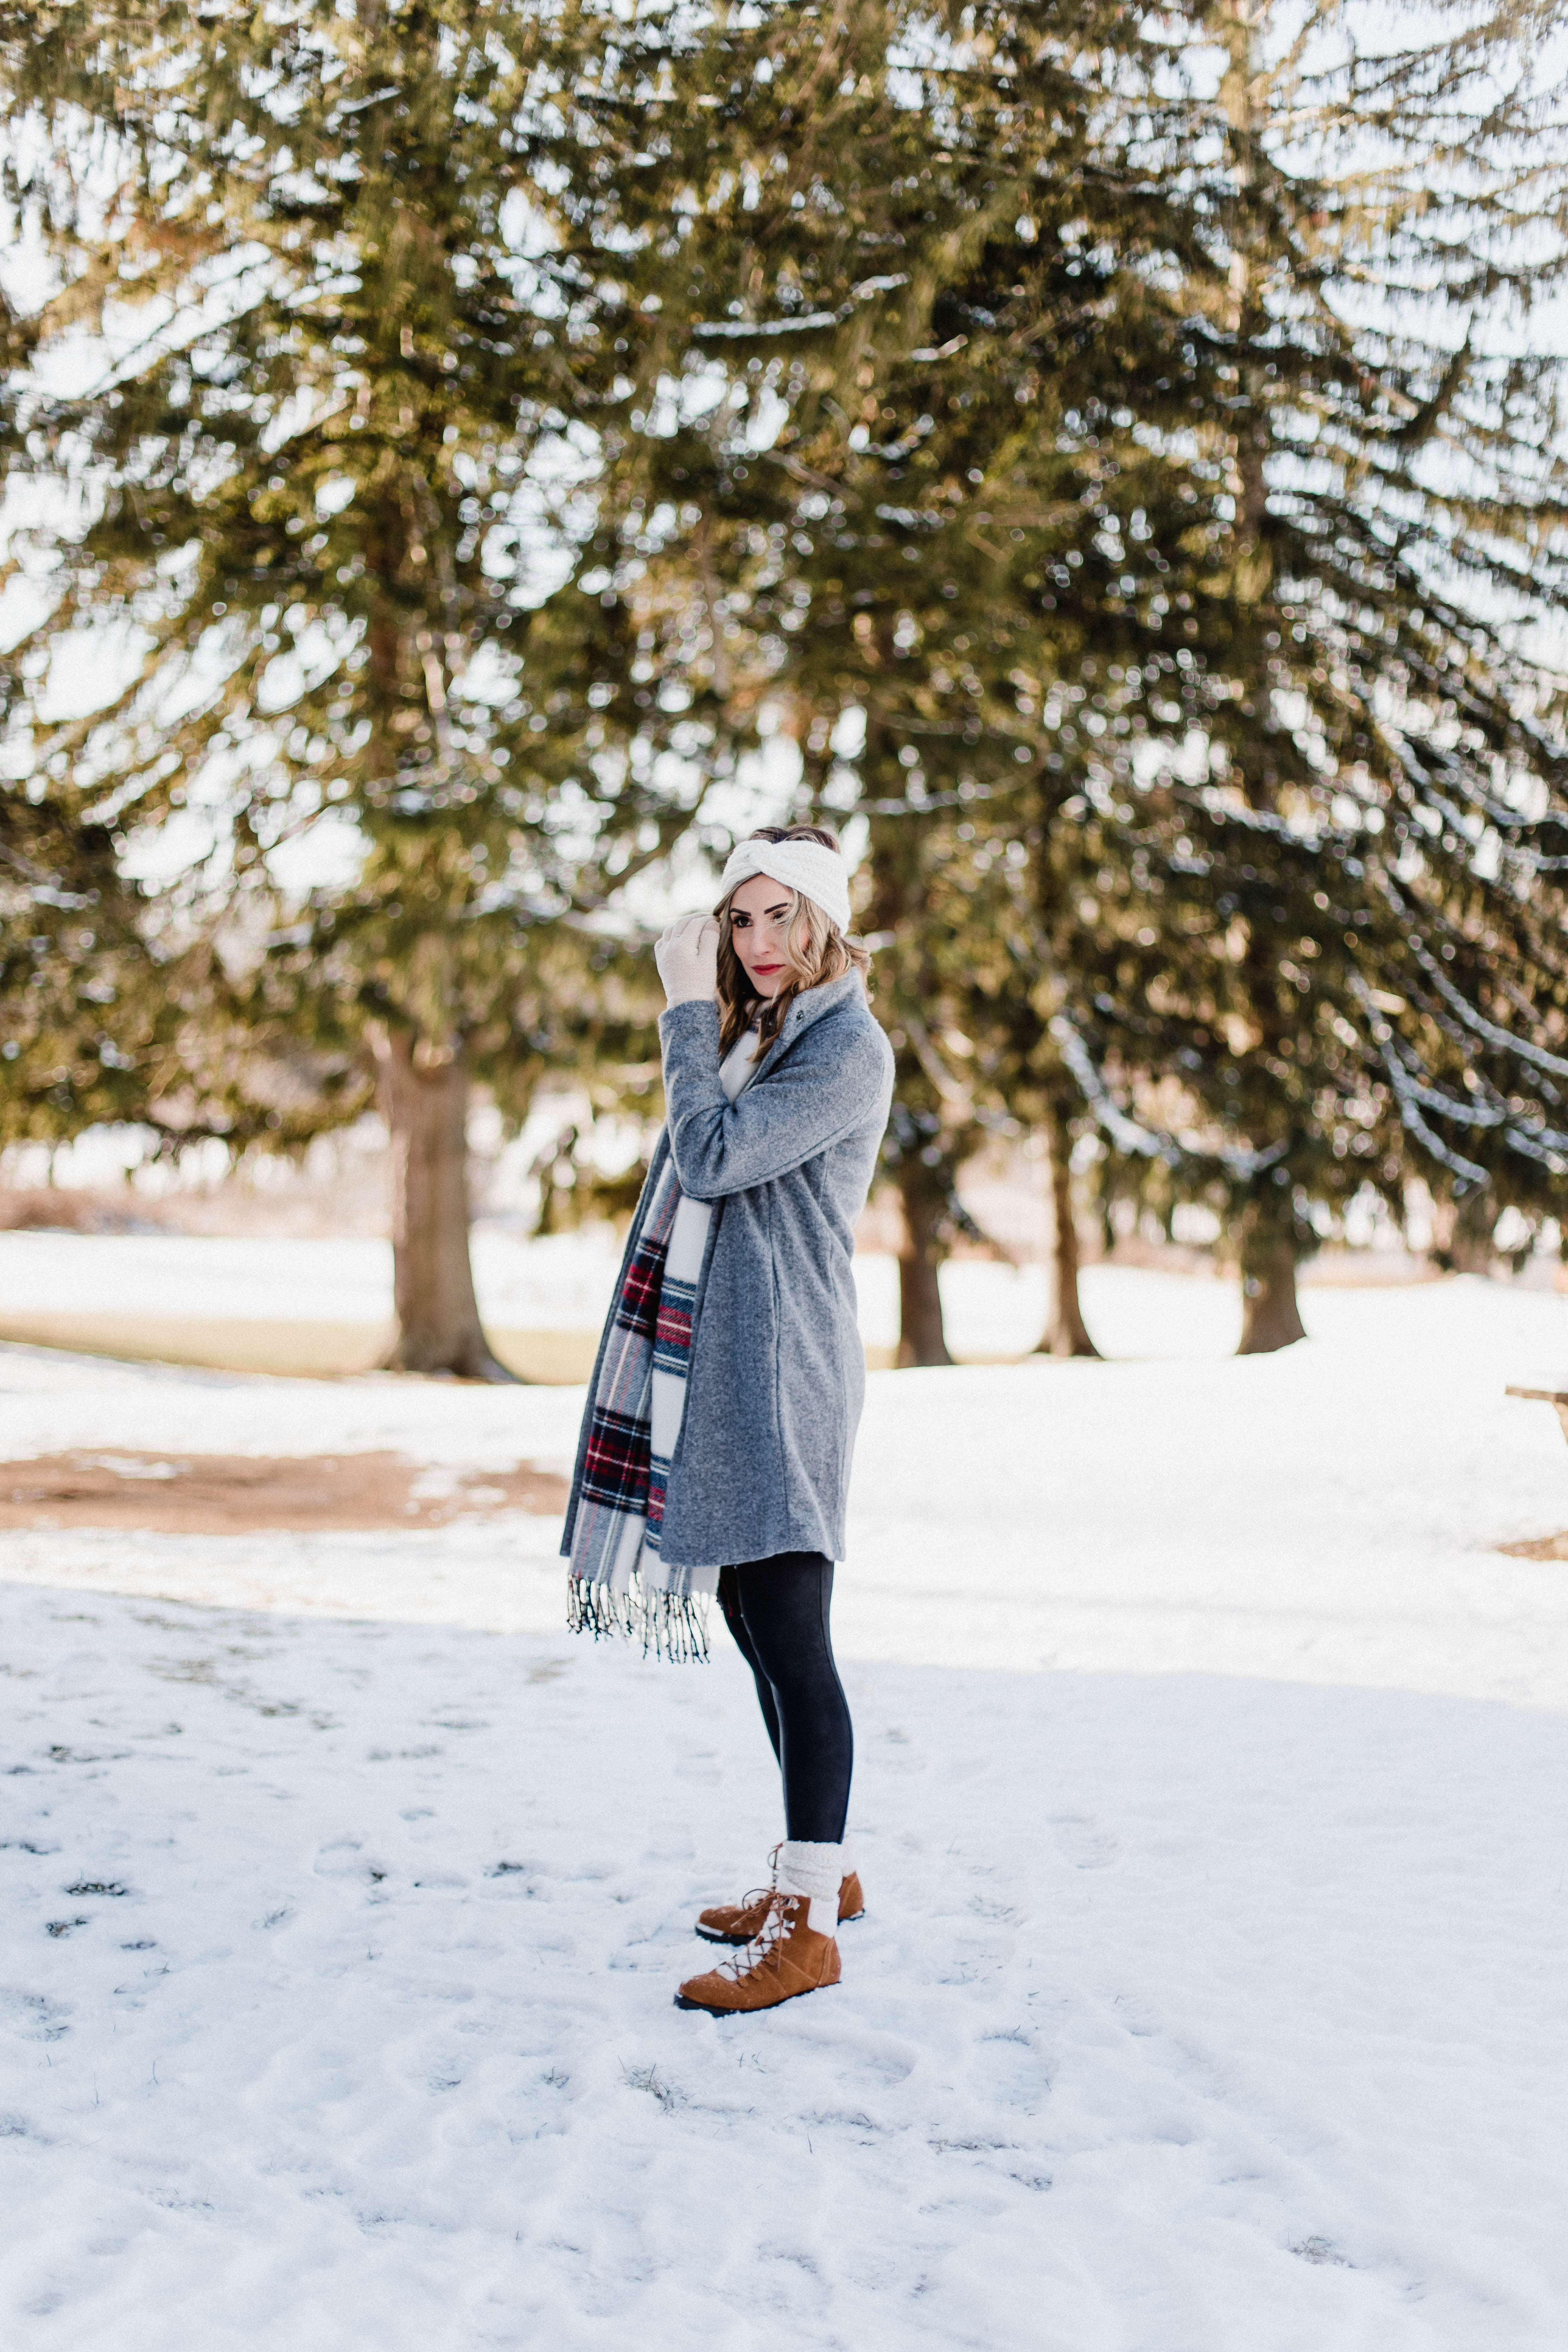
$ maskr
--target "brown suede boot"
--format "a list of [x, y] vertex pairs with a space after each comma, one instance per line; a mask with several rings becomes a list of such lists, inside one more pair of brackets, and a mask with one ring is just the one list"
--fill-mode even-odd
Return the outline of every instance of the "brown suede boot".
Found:
[[[714, 1906], [700, 1913], [695, 1933], [705, 1940], [739, 1947], [752, 1941], [761, 1930], [773, 1890], [770, 1887], [750, 1891], [739, 1905]], [[839, 1926], [863, 1917], [865, 1906], [863, 1894], [858, 1874], [852, 1871], [841, 1880], [837, 1916]]]
[[763, 1927], [748, 1948], [744, 1963], [738, 1959], [686, 1981], [675, 1995], [675, 2006], [721, 2015], [759, 2011], [838, 1983], [841, 1971], [836, 1939], [810, 1929], [808, 1899], [774, 1891], [766, 1895]]

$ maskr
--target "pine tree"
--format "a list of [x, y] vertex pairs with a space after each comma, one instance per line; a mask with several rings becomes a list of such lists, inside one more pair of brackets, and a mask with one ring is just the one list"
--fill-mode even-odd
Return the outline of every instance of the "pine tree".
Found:
[[1524, 20], [1478, 8], [1454, 31], [1424, 25], [1411, 47], [1358, 54], [1355, 23], [1223, 0], [1187, 19], [1190, 42], [1219, 41], [1226, 65], [1215, 100], [1190, 102], [1223, 160], [1209, 180], [1215, 237], [1191, 287], [1193, 410], [1185, 449], [1165, 445], [1192, 525], [1167, 554], [1165, 649], [1105, 677], [1106, 699], [1134, 734], [1167, 747], [1152, 772], [1100, 768], [1088, 800], [1133, 850], [1109, 862], [1142, 908], [1127, 931], [1121, 991], [1082, 1012], [1086, 1043], [1156, 1073], [1176, 1069], [1210, 1128], [1231, 1141], [1222, 1190], [1248, 1295], [1243, 1349], [1299, 1337], [1293, 1264], [1364, 1178], [1395, 1207], [1413, 1168], [1458, 1196], [1482, 1185], [1542, 1214], [1562, 1201], [1561, 1095], [1568, 1005], [1559, 885], [1568, 814], [1557, 681], [1541, 661], [1563, 604], [1557, 362], [1519, 354], [1517, 320], [1554, 293], [1564, 270], [1565, 156]]
[[[599, 68], [562, 113], [552, 161], [565, 173], [574, 146], [589, 144], [599, 161], [577, 216], [583, 246], [622, 255], [628, 364], [663, 415], [648, 478], [691, 527], [693, 603], [707, 623], [704, 655], [737, 712], [771, 701], [799, 737], [807, 761], [818, 699], [801, 661], [803, 624], [816, 624], [812, 561], [826, 509], [816, 460], [837, 468], [871, 338], [908, 341], [906, 225], [921, 220], [921, 119], [897, 92], [898, 13], [793, 6], [623, 20], [607, 12]], [[931, 960], [941, 935], [923, 914], [938, 878], [922, 869], [923, 843], [894, 831], [875, 845], [866, 919], [879, 937], [878, 1005], [899, 1055], [899, 1086], [885, 1159], [904, 1206], [901, 1361], [946, 1362], [936, 1270], [943, 1247], [966, 1222], [954, 1188], [955, 1162], [977, 1134], [955, 1088], [933, 1089], [920, 1008], [939, 982]], [[879, 758], [873, 726], [866, 773]]]
[[[965, 1090], [931, 1039], [951, 969], [973, 952], [963, 911], [941, 887], [947, 811], [1002, 795], [1047, 756], [1009, 674], [1039, 661], [1040, 618], [1088, 551], [1099, 570], [1105, 460], [1095, 434], [1063, 430], [1073, 412], [1114, 405], [1130, 363], [1154, 379], [1180, 315], [1161, 292], [1157, 270], [1196, 238], [1190, 205], [1106, 136], [1100, 56], [1141, 47], [1140, 20], [1110, 8], [956, 11], [916, 77], [900, 54], [916, 29], [900, 13], [838, 16], [815, 43], [801, 38], [812, 12], [779, 11], [727, 29], [747, 147], [731, 172], [692, 169], [680, 218], [689, 281], [660, 289], [662, 314], [702, 299], [709, 314], [689, 331], [725, 361], [737, 405], [775, 414], [744, 489], [737, 465], [723, 484], [731, 515], [744, 501], [770, 557], [748, 583], [744, 620], [801, 749], [805, 805], [831, 819], [858, 809], [869, 819], [868, 919], [878, 945], [879, 1009], [895, 1041], [899, 1072], [889, 1160], [904, 1208], [904, 1357], [945, 1361], [935, 1271], [957, 1220], [956, 1166], [979, 1134]], [[1172, 424], [1182, 421], [1185, 391], [1165, 385]], [[1075, 658], [1087, 624], [1073, 617], [1065, 658]], [[1092, 625], [1125, 634], [1119, 609]]]
[[[616, 51], [619, 88], [658, 91], [637, 115], [601, 94], [594, 135], [646, 142], [646, 213], [613, 213], [626, 258], [634, 306], [653, 310], [663, 361], [695, 386], [708, 380], [714, 428], [669, 439], [671, 493], [700, 499], [732, 555], [728, 618], [753, 651], [759, 694], [775, 697], [801, 751], [804, 804], [831, 820], [858, 807], [870, 820], [867, 920], [878, 943], [878, 1003], [899, 1055], [889, 1163], [904, 1211], [902, 1356], [912, 1361], [945, 1361], [936, 1265], [961, 1218], [955, 1168], [980, 1131], [928, 1034], [960, 927], [941, 902], [941, 839], [929, 822], [955, 792], [984, 792], [1028, 747], [1015, 720], [997, 729], [973, 700], [976, 660], [988, 673], [1010, 630], [990, 604], [1016, 526], [1081, 494], [1072, 459], [1054, 474], [1048, 420], [1004, 354], [1047, 335], [1028, 363], [1037, 381], [1074, 363], [1105, 288], [1089, 256], [1109, 205], [1128, 201], [1129, 175], [1107, 179], [1093, 125], [1103, 94], [1082, 69], [1104, 41], [1138, 39], [1127, 10], [954, 11], [923, 75], [906, 62], [923, 45], [915, 19], [900, 9], [727, 11], [681, 43], [663, 18], [630, 64], [629, 34]], [[1171, 205], [1142, 176], [1145, 252], [1164, 252], [1172, 236]], [[836, 752], [838, 721], [853, 717], [859, 747]], [[1113, 374], [1118, 356], [1096, 341], [1090, 364]], [[618, 208], [628, 178], [613, 167], [604, 176]]]
[[[58, 260], [62, 289], [26, 331], [37, 365], [12, 397], [5, 452], [12, 472], [76, 488], [34, 536], [57, 600], [9, 665], [9, 716], [50, 787], [69, 779], [123, 832], [199, 812], [218, 839], [230, 939], [272, 938], [251, 992], [271, 1036], [287, 1013], [299, 1038], [374, 1055], [401, 1181], [394, 1217], [399, 1367], [500, 1376], [479, 1324], [468, 1260], [465, 1118], [473, 1080], [490, 1082], [514, 1114], [551, 1029], [540, 1003], [590, 977], [608, 895], [667, 850], [731, 758], [727, 719], [692, 665], [693, 620], [668, 535], [649, 539], [617, 260], [573, 241], [571, 184], [542, 184], [530, 159], [548, 153], [552, 77], [584, 69], [583, 50], [544, 53], [544, 20], [524, 5], [302, 4], [261, 11], [217, 1], [202, 8], [12, 10], [0, 25], [16, 118], [10, 195]], [[50, 724], [34, 689], [57, 647], [123, 631], [136, 646], [132, 677], [85, 720]], [[349, 884], [293, 904], [272, 864], [280, 846], [331, 827], [353, 853]], [[99, 376], [69, 396], [42, 364], [87, 323]], [[579, 954], [557, 938], [563, 922], [587, 926]]]
[[[1247, 1349], [1297, 1337], [1294, 1263], [1367, 1181], [1396, 1206], [1413, 1168], [1460, 1189], [1499, 1180], [1544, 1208], [1563, 1172], [1557, 1104], [1566, 1000], [1555, 882], [1565, 807], [1552, 693], [1524, 627], [1559, 604], [1553, 369], [1489, 350], [1486, 330], [1508, 303], [1557, 282], [1556, 179], [1514, 152], [1535, 100], [1528, 88], [1462, 127], [1469, 173], [1457, 170], [1457, 105], [1517, 52], [1518, 26], [1504, 18], [1373, 70], [1336, 67], [1305, 108], [1298, 59], [1279, 66], [1294, 95], [1258, 128], [1259, 26], [1221, 12], [1187, 20], [1193, 43], [1223, 31], [1233, 60], [1216, 97], [1161, 99], [1141, 32], [1118, 19], [1111, 77], [1063, 76], [1074, 36], [1044, 8], [968, 18], [927, 72], [920, 163], [895, 189], [885, 236], [910, 265], [906, 309], [861, 318], [855, 356], [858, 418], [828, 397], [832, 343], [774, 446], [800, 487], [774, 608], [823, 805], [835, 806], [834, 723], [851, 706], [868, 714], [859, 782], [868, 812], [920, 825], [956, 803], [1006, 840], [1037, 842], [1037, 947], [1065, 992], [1051, 1033], [1130, 1166], [1218, 1207], [1243, 1260]], [[1333, 148], [1375, 133], [1397, 153], [1380, 173]], [[1381, 290], [1372, 324], [1335, 306], [1370, 278]], [[1420, 284], [1434, 289], [1421, 336], [1403, 329]], [[1509, 250], [1521, 195], [1540, 230]], [[1468, 339], [1448, 327], [1455, 301], [1470, 310]]]

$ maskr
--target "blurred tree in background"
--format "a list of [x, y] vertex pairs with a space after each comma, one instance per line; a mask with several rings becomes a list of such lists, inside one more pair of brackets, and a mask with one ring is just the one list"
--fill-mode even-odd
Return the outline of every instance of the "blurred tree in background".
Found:
[[1164, 452], [1191, 524], [1171, 556], [1163, 657], [1104, 682], [1110, 713], [1151, 709], [1162, 757], [1142, 803], [1113, 777], [1090, 782], [1098, 818], [1131, 807], [1134, 856], [1121, 866], [1142, 911], [1116, 1009], [1084, 1007], [1089, 1042], [1146, 1020], [1146, 1067], [1179, 1072], [1208, 1118], [1253, 1151], [1253, 1174], [1226, 1181], [1221, 1212], [1238, 1245], [1248, 1305], [1243, 1349], [1298, 1337], [1293, 1263], [1363, 1183], [1397, 1212], [1412, 1168], [1453, 1193], [1491, 1185], [1494, 1199], [1560, 1200], [1568, 998], [1557, 882], [1568, 834], [1557, 673], [1564, 590], [1559, 366], [1527, 324], [1558, 293], [1567, 259], [1559, 71], [1542, 42], [1556, 22], [1479, 5], [1393, 37], [1376, 17], [1221, 0], [1194, 15], [1187, 40], [1216, 47], [1223, 68], [1213, 96], [1188, 100], [1219, 161], [1207, 175], [1214, 233], [1184, 346], [1190, 423]]
[[[923, 44], [893, 36], [873, 120], [865, 72], [844, 76], [858, 118], [825, 131], [768, 66], [773, 168], [816, 223], [844, 209], [833, 152], [868, 158], [839, 278], [825, 287], [816, 228], [813, 310], [771, 379], [787, 412], [769, 451], [796, 490], [771, 593], [778, 687], [792, 698], [814, 807], [869, 816], [873, 907], [887, 905], [904, 1125], [924, 1138], [905, 1179], [942, 1156], [935, 1102], [964, 1086], [908, 1041], [942, 1033], [932, 992], [951, 955], [952, 893], [897, 887], [971, 835], [1034, 868], [1016, 980], [1048, 1008], [1029, 1059], [1061, 1159], [1069, 1080], [1111, 1141], [1115, 1180], [1164, 1203], [1189, 1197], [1215, 1207], [1243, 1265], [1247, 1351], [1300, 1337], [1294, 1265], [1355, 1196], [1378, 1192], [1397, 1216], [1413, 1171], [1458, 1198], [1479, 1187], [1542, 1213], [1561, 1198], [1565, 984], [1557, 881], [1567, 809], [1552, 668], [1563, 595], [1556, 361], [1517, 356], [1519, 323], [1561, 280], [1563, 173], [1552, 80], [1509, 16], [1473, 11], [1442, 38], [1366, 59], [1343, 18], [1226, 6], [1152, 20], [1035, 7], [964, 10]], [[857, 305], [850, 274], [873, 250], [901, 261], [904, 293]], [[941, 1236], [928, 1212], [910, 1218], [912, 1252], [934, 1255]], [[978, 901], [962, 928], [960, 961], [983, 960]], [[1065, 1266], [1058, 1345], [1080, 1347]], [[788, 323], [756, 302], [759, 352]], [[931, 833], [924, 856], [894, 834]]]
[[[35, 776], [83, 793], [121, 834], [199, 816], [213, 835], [225, 923], [250, 968], [258, 1037], [295, 1036], [373, 1055], [395, 1157], [396, 1365], [500, 1377], [479, 1325], [467, 1251], [466, 1117], [471, 1081], [483, 1076], [515, 1119], [532, 1076], [594, 1032], [595, 913], [609, 892], [668, 849], [729, 756], [727, 713], [687, 681], [690, 621], [673, 553], [647, 538], [611, 258], [556, 236], [527, 170], [527, 135], [554, 99], [538, 67], [540, 16], [524, 6], [320, 6], [12, 12], [6, 56], [20, 105], [12, 201], [58, 261], [63, 287], [31, 326], [33, 375], [10, 407], [11, 469], [69, 485], [32, 533], [49, 607], [9, 662], [9, 719], [30, 732]], [[113, 698], [70, 721], [47, 717], [51, 652], [98, 643], [128, 672]], [[335, 845], [346, 882], [290, 902], [278, 854], [314, 833]], [[91, 325], [86, 387], [57, 387]]]

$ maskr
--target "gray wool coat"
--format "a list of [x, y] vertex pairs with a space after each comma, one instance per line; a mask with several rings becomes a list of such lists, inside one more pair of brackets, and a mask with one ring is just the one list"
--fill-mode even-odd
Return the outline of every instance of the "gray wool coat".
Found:
[[[894, 1058], [857, 971], [795, 997], [778, 1037], [733, 1105], [719, 1082], [719, 1012], [711, 1000], [674, 1004], [660, 1018], [668, 1115], [627, 1248], [627, 1256], [669, 1153], [683, 1193], [714, 1204], [699, 1285], [684, 1417], [669, 1475], [660, 1549], [666, 1561], [696, 1566], [752, 1561], [798, 1549], [841, 1559], [851, 1456], [865, 1391], [851, 1265], [854, 1225], [866, 1202], [890, 1108]], [[562, 1550], [569, 1552], [599, 1366], [595, 1365]]]

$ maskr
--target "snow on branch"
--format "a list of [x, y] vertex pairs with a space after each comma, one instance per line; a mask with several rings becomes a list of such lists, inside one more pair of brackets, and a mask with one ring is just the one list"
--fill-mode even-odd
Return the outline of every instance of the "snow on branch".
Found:
[[1165, 1130], [1151, 1129], [1127, 1115], [1116, 1103], [1079, 1031], [1067, 1014], [1057, 1014], [1049, 1027], [1068, 1070], [1104, 1132], [1119, 1150], [1145, 1158], [1161, 1160], [1168, 1166], [1213, 1164], [1248, 1181], [1282, 1160], [1289, 1149], [1284, 1140], [1258, 1151], [1239, 1148], [1221, 1148], [1208, 1152], [1184, 1143]]
[[1464, 1191], [1489, 1182], [1489, 1171], [1454, 1151], [1432, 1129], [1422, 1116], [1422, 1097], [1431, 1101], [1430, 1090], [1416, 1087], [1394, 1049], [1394, 1034], [1388, 1024], [1377, 1014], [1364, 982], [1355, 974], [1352, 985], [1368, 1018], [1372, 1036], [1385, 1067], [1406, 1131], [1418, 1139], [1440, 1164], [1459, 1179]]
[[[1568, 1061], [1491, 1022], [1477, 1011], [1447, 975], [1412, 928], [1407, 929], [1405, 943], [1436, 989], [1468, 1029], [1489, 1044], [1553, 1075], [1568, 1076]], [[1384, 880], [1383, 887], [1393, 908], [1408, 922], [1410, 917], [1390, 884]]]
[[737, 339], [818, 330], [841, 325], [852, 315], [857, 306], [879, 294], [892, 291], [908, 283], [908, 274], [868, 278], [852, 288], [850, 299], [835, 309], [786, 318], [760, 320], [733, 320], [694, 323], [691, 331], [695, 337], [705, 339]]

